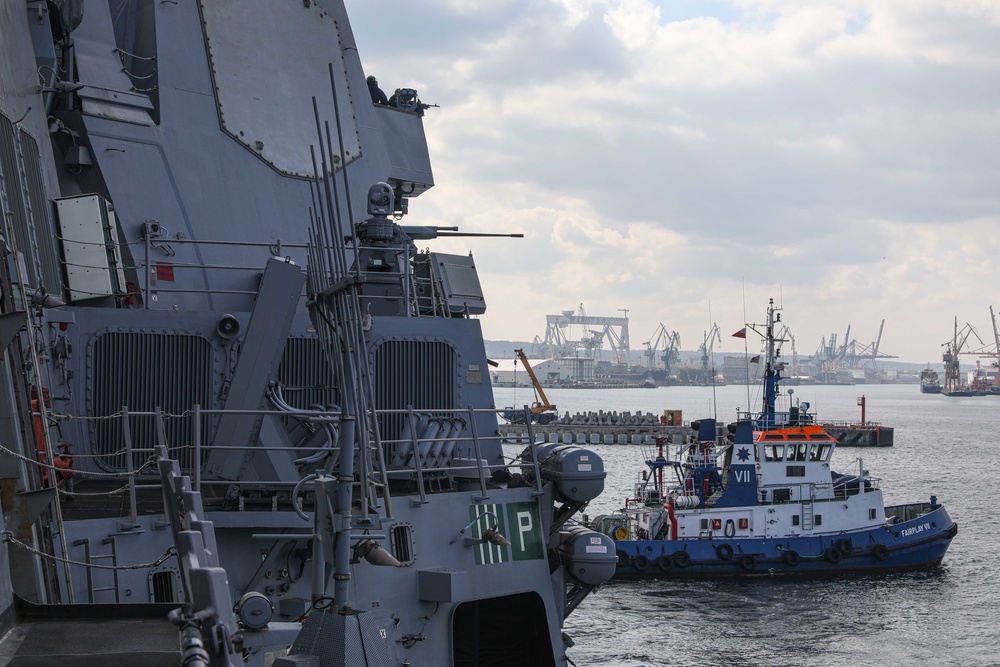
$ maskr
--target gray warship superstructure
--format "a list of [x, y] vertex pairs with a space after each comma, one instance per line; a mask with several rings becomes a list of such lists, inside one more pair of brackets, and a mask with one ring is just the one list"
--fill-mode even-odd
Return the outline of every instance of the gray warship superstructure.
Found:
[[577, 525], [574, 516], [604, 488], [601, 458], [571, 445], [533, 445], [504, 457], [479, 321], [487, 307], [471, 255], [449, 255], [415, 248], [452, 231], [403, 223], [410, 201], [434, 185], [423, 127], [424, 106], [413, 89], [397, 89], [393, 106], [373, 103], [342, 0], [32, 0], [0, 2], [0, 203], [3, 209], [0, 314], [0, 497], [3, 513], [0, 577], [0, 621], [8, 634], [0, 649], [18, 667], [40, 664], [174, 664], [180, 654], [187, 665], [564, 665], [570, 640], [560, 631], [565, 617], [614, 572], [616, 558], [610, 539]]

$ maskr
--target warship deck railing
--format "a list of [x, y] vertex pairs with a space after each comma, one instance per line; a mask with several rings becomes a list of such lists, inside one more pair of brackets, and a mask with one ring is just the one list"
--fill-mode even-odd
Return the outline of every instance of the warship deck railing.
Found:
[[[294, 414], [284, 410], [207, 410], [196, 404], [187, 413], [169, 414], [162, 410], [134, 411], [124, 405], [116, 414], [92, 419], [121, 420], [123, 455], [129, 469], [116, 471], [98, 470], [99, 465], [73, 468], [74, 477], [83, 480], [95, 477], [120, 477], [126, 480], [130, 521], [136, 525], [138, 518], [138, 490], [162, 489], [155, 467], [150, 464], [157, 446], [162, 445], [172, 455], [185, 451], [190, 452], [190, 464], [182, 468], [191, 477], [193, 490], [200, 492], [207, 487], [237, 485], [256, 490], [297, 491], [306, 479], [258, 479], [247, 481], [216, 478], [206, 473], [204, 467], [210, 451], [242, 452], [246, 454], [265, 451], [282, 452], [300, 458], [324, 452], [332, 456], [339, 456], [340, 447], [334, 443], [297, 447], [265, 445], [206, 445], [203, 417], [234, 415], [290, 417], [316, 425], [339, 423], [346, 415], [341, 412], [297, 410]], [[406, 465], [377, 465], [361, 486], [366, 489], [370, 484], [389, 497], [389, 479], [401, 477], [413, 479], [412, 490], [404, 495], [417, 495], [420, 503], [426, 503], [431, 480], [449, 477], [476, 483], [484, 499], [489, 495], [488, 483], [494, 472], [516, 465], [515, 459], [492, 464], [483, 456], [483, 442], [503, 442], [499, 434], [480, 435], [476, 415], [501, 413], [501, 409], [481, 408], [418, 410], [412, 408], [377, 411], [377, 415], [403, 415], [411, 425], [408, 437], [380, 440], [382, 451], [379, 457], [372, 439], [367, 448], [373, 460], [390, 460], [398, 448], [407, 447], [414, 454], [406, 460]], [[413, 427], [419, 415], [431, 415], [435, 418], [460, 419], [468, 428], [464, 435], [444, 433], [433, 437], [421, 437]], [[133, 418], [154, 419], [157, 443], [137, 447], [133, 441], [130, 423]], [[167, 443], [165, 424], [167, 420], [189, 418], [192, 424], [190, 441], [181, 443]], [[535, 492], [542, 493], [542, 481], [535, 449], [537, 444], [530, 438]], [[462, 444], [471, 446], [473, 458], [439, 455], [448, 444], [455, 452]], [[78, 458], [100, 460], [103, 455], [86, 454]], [[428, 456], [436, 447], [440, 451], [436, 457]], [[70, 418], [66, 415], [53, 415], [57, 418]]]
[[[60, 259], [63, 270], [80, 269], [90, 272], [110, 271], [115, 289], [114, 297], [120, 300], [133, 299], [137, 296], [124, 276], [127, 271], [138, 278], [142, 309], [155, 309], [159, 295], [179, 294], [244, 296], [251, 298], [257, 295], [250, 282], [237, 280], [178, 280], [178, 276], [188, 272], [194, 273], [219, 272], [244, 273], [248, 278], [259, 274], [268, 260], [274, 258], [290, 259], [306, 267], [306, 253], [311, 245], [303, 243], [286, 243], [279, 239], [272, 242], [258, 242], [231, 240], [201, 240], [181, 238], [163, 238], [145, 234], [141, 240], [124, 244], [108, 243], [109, 257], [121, 258], [120, 247], [125, 246], [141, 252], [141, 260], [130, 263], [116, 259], [105, 265], [85, 265]], [[371, 270], [354, 268], [350, 272], [362, 282], [398, 282], [409, 306], [409, 315], [450, 316], [443, 288], [429, 271], [425, 277], [413, 272], [413, 262], [404, 260], [410, 251], [408, 247], [390, 248], [358, 244], [357, 250], [392, 251], [398, 256], [396, 270]], [[236, 248], [261, 249], [259, 265], [243, 262], [237, 264], [206, 262], [178, 262], [173, 259], [177, 254], [172, 246], [190, 246], [196, 248]], [[366, 294], [366, 300], [398, 301], [399, 295]], [[92, 297], [105, 296], [74, 288], [75, 293]], [[84, 244], [77, 240], [59, 237], [63, 244]], [[154, 252], [163, 252], [163, 260], [155, 259]], [[196, 287], [199, 282], [212, 287]], [[170, 278], [160, 278], [161, 272]], [[177, 283], [192, 285], [185, 288]], [[224, 283], [229, 288], [219, 288]]]

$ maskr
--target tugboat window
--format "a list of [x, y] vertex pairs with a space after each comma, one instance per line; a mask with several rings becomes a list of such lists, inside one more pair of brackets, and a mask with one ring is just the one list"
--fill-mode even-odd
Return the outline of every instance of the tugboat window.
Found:
[[798, 515], [793, 515], [792, 518], [792, 525], [797, 527], [800, 523], [800, 516]]
[[765, 455], [765, 459], [768, 461], [780, 461], [784, 459], [784, 445], [765, 445], [764, 449]]
[[825, 462], [829, 459], [832, 451], [832, 446], [829, 444], [824, 444], [820, 445], [814, 445], [814, 460]]
[[818, 526], [822, 525], [822, 515], [815, 515], [814, 520], [814, 526]]

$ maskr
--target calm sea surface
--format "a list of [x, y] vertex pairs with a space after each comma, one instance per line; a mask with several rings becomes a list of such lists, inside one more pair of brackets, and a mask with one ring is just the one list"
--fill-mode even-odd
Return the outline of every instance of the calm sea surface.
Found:
[[[745, 582], [709, 581], [697, 583], [663, 580], [608, 584], [589, 597], [567, 620], [566, 629], [576, 643], [569, 653], [576, 666], [635, 667], [734, 665], [830, 665], [845, 666], [922, 665], [945, 666], [1000, 665], [1000, 396], [957, 398], [921, 394], [916, 385], [795, 386], [795, 397], [809, 403], [822, 420], [860, 420], [859, 396], [866, 395], [867, 419], [895, 428], [895, 445], [890, 448], [837, 448], [832, 467], [839, 471], [856, 470], [859, 456], [873, 476], [879, 477], [887, 505], [926, 500], [934, 493], [960, 527], [940, 568], [916, 573], [815, 580], [759, 579]], [[560, 412], [621, 411], [662, 413], [663, 409], [681, 409], [685, 421], [714, 416], [724, 422], [734, 421], [737, 407], [760, 406], [759, 394], [748, 397], [746, 386], [603, 390], [557, 389], [545, 391]], [[607, 476], [604, 493], [586, 509], [590, 516], [619, 509], [643, 466], [640, 446], [590, 445], [604, 460]], [[495, 388], [497, 407], [530, 403], [533, 395], [529, 388]]]

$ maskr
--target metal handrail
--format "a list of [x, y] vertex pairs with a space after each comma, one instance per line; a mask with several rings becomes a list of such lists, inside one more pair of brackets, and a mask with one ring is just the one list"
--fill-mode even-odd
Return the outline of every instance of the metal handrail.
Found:
[[[156, 266], [156, 260], [150, 257], [151, 249], [160, 245], [225, 246], [253, 247], [266, 249], [270, 257], [282, 257], [285, 249], [307, 250], [311, 244], [274, 242], [222, 241], [187, 239], [157, 239], [146, 236], [140, 241], [144, 248], [143, 261], [120, 268], [134, 270], [139, 276], [147, 276], [143, 283], [143, 307], [148, 310], [153, 301], [151, 293], [162, 294], [217, 294], [254, 295], [253, 291], [230, 289], [205, 289], [152, 286], [149, 277], [150, 270]], [[419, 278], [411, 271], [408, 261], [402, 273], [389, 273], [401, 283], [411, 314], [419, 314], [420, 310], [415, 302], [411, 303], [410, 294], [419, 294], [420, 290], [413, 290], [410, 284], [427, 286], [429, 295], [421, 298], [430, 301], [429, 307], [436, 316], [439, 308], [447, 313], [447, 305], [444, 295], [436, 288], [434, 278]], [[211, 270], [260, 272], [260, 265], [235, 265], [185, 262], [180, 263], [170, 262], [171, 270], [182, 270], [191, 269], [200, 271]], [[385, 272], [356, 269], [353, 272], [361, 279], [385, 277]], [[367, 295], [371, 299], [396, 300], [396, 296]], [[358, 250], [373, 249], [377, 246], [357, 245]]]
[[[194, 464], [187, 471], [192, 474], [192, 489], [199, 492], [203, 486], [231, 486], [235, 481], [220, 479], [204, 479], [202, 475], [203, 457], [206, 450], [244, 451], [283, 451], [299, 455], [326, 449], [323, 445], [291, 448], [282, 446], [242, 445], [208, 446], [204, 444], [203, 416], [231, 414], [290, 416], [286, 410], [243, 410], [203, 409], [196, 403], [190, 411], [178, 415], [168, 414], [161, 410], [135, 411], [124, 406], [119, 412], [101, 419], [120, 419], [122, 423], [125, 457], [131, 467], [134, 454], [152, 454], [160, 444], [170, 450], [191, 448]], [[382, 439], [380, 444], [390, 447], [408, 442], [414, 445], [413, 467], [408, 469], [416, 473], [421, 503], [426, 501], [425, 476], [469, 470], [478, 471], [479, 483], [482, 499], [488, 498], [487, 480], [495, 469], [504, 468], [504, 464], [492, 464], [483, 460], [481, 443], [486, 440], [502, 440], [499, 435], [480, 436], [476, 429], [476, 414], [501, 412], [492, 408], [468, 408], [426, 410], [436, 415], [455, 415], [468, 419], [469, 435], [450, 437], [418, 438], [411, 426], [411, 439]], [[457, 466], [453, 465], [426, 467], [421, 458], [418, 444], [437, 442], [472, 443], [476, 458], [475, 463]], [[150, 472], [122, 472], [127, 481], [129, 515], [132, 525], [138, 525], [137, 490], [161, 488], [156, 470], [150, 468]], [[169, 445], [166, 441], [165, 419], [192, 416], [191, 443]], [[135, 417], [156, 419], [156, 444], [144, 447], [135, 446], [131, 432], [130, 419]], [[344, 413], [337, 411], [315, 411], [304, 410], [294, 413], [295, 418], [314, 423], [335, 422], [340, 420]], [[291, 489], [301, 480], [253, 480], [254, 488]], [[412, 419], [417, 411], [407, 409], [378, 410], [380, 415], [403, 414]], [[376, 478], [381, 474], [400, 470], [387, 464], [382, 471], [375, 470]], [[74, 473], [82, 477], [99, 474], [93, 471], [76, 469]], [[330, 451], [337, 451], [339, 447], [333, 446]], [[110, 473], [98, 473], [105, 477]]]

